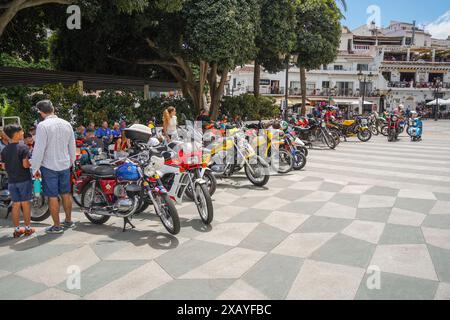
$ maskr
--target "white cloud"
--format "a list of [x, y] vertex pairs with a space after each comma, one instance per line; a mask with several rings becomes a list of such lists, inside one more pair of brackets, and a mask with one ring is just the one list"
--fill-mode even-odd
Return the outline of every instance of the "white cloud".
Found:
[[425, 30], [429, 32], [434, 38], [443, 39], [447, 39], [448, 36], [450, 36], [450, 11], [447, 11], [446, 13], [441, 16], [436, 20], [434, 22], [430, 23], [425, 26]]

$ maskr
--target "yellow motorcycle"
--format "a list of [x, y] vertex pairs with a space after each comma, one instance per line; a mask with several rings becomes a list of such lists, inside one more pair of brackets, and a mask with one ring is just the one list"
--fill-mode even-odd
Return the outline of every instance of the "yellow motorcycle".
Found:
[[279, 173], [284, 174], [289, 172], [293, 170], [294, 162], [293, 157], [291, 153], [287, 152], [284, 146], [285, 144], [285, 134], [282, 130], [272, 129], [268, 129], [264, 130], [260, 130], [264, 135], [259, 135], [254, 131], [249, 134], [250, 142], [252, 147], [257, 150], [259, 155], [263, 155], [263, 158], [272, 166], [273, 170]]
[[228, 130], [228, 135], [225, 137], [219, 137], [209, 145], [205, 147], [204, 152], [205, 161], [209, 162], [209, 167], [214, 174], [223, 177], [230, 177], [244, 168], [246, 176], [253, 185], [261, 187], [267, 184], [270, 178], [269, 165], [262, 157], [258, 156], [254, 149], [246, 139], [245, 133], [241, 130], [237, 129]]
[[342, 123], [332, 122], [332, 125], [336, 126], [339, 130], [340, 135], [347, 141], [347, 138], [356, 136], [360, 141], [364, 142], [368, 142], [372, 137], [372, 133], [368, 126], [368, 120], [362, 117], [358, 117], [353, 120], [344, 120]]

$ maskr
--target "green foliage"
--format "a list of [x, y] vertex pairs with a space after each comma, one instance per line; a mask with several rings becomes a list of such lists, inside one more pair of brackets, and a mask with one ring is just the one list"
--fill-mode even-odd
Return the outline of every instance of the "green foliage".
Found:
[[184, 37], [188, 46], [191, 50], [194, 59], [202, 60], [212, 63], [217, 63], [221, 69], [232, 68], [244, 63], [253, 58], [256, 52], [254, 41], [259, 20], [255, 18], [255, 12], [257, 12], [259, 7], [256, 0], [202, 0], [198, 1], [188, 1], [183, 10], [183, 14], [186, 20], [186, 27], [184, 31]]
[[48, 59], [43, 59], [37, 62], [32, 61], [32, 62], [25, 61], [20, 58], [13, 56], [10, 55], [6, 53], [1, 53], [0, 56], [0, 66], [9, 67], [30, 68], [42, 69], [51, 70], [53, 69], [53, 67]]
[[82, 124], [86, 126], [92, 121], [99, 125], [105, 120], [112, 124], [117, 121], [125, 120], [129, 124], [136, 122], [146, 124], [155, 117], [158, 124], [162, 123], [163, 110], [169, 106], [175, 106], [179, 114], [185, 114], [188, 119], [194, 119], [196, 115], [189, 100], [179, 98], [155, 97], [149, 100], [143, 100], [142, 94], [130, 91], [119, 92], [112, 90], [106, 90], [97, 95], [79, 96], [76, 86], [66, 87], [58, 83], [57, 85], [47, 85], [41, 88], [20, 86], [5, 88], [0, 88], [0, 116], [20, 116], [23, 126], [27, 129], [33, 125], [38, 118], [38, 114], [32, 111], [32, 107], [40, 100], [49, 99], [53, 102], [58, 116], [65, 119], [75, 125]]
[[299, 54], [299, 58], [298, 65], [309, 70], [318, 68], [323, 64], [327, 64], [332, 62], [336, 59], [340, 42], [340, 38], [342, 30], [340, 22], [342, 14], [335, 1], [336, 0], [297, 0], [297, 44], [294, 52]]
[[224, 97], [222, 104], [222, 109], [224, 114], [228, 114], [232, 117], [239, 116], [243, 118], [247, 117], [247, 118], [251, 120], [270, 119], [279, 115], [280, 114], [280, 110], [276, 103], [275, 98], [263, 97], [256, 97], [253, 95], [248, 94], [232, 97]]
[[256, 38], [256, 44], [258, 48], [258, 53], [257, 60], [264, 68], [270, 72], [277, 72], [284, 68], [283, 59], [280, 59], [280, 55], [284, 55], [290, 53], [295, 46], [296, 38], [296, 31], [294, 27], [296, 25], [295, 2], [291, 0], [262, 0], [260, 10], [260, 26], [258, 34]]

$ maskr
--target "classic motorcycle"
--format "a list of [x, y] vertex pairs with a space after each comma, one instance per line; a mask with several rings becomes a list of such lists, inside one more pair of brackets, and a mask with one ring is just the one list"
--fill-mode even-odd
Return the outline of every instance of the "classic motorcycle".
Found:
[[368, 119], [361, 117], [357, 117], [353, 120], [344, 120], [341, 124], [333, 120], [332, 124], [339, 129], [341, 135], [347, 142], [347, 138], [356, 136], [360, 141], [364, 142], [368, 142], [372, 137], [372, 133], [369, 129], [368, 124]]
[[411, 141], [415, 142], [417, 141], [421, 141], [422, 139], [423, 125], [423, 123], [420, 117], [416, 117], [410, 120], [411, 124], [408, 126], [407, 131], [408, 135], [411, 137]]
[[230, 177], [244, 168], [246, 175], [250, 182], [256, 186], [262, 187], [268, 183], [270, 176], [269, 169], [269, 165], [262, 157], [258, 156], [254, 149], [247, 140], [244, 131], [237, 129], [229, 130], [229, 135], [225, 137], [216, 137], [214, 141], [204, 148], [204, 155], [209, 167], [215, 175], [226, 177]]
[[303, 127], [297, 126], [293, 127], [299, 138], [312, 148], [313, 144], [319, 142], [324, 144], [331, 149], [335, 149], [337, 145], [335, 139], [326, 126], [326, 122], [322, 119], [317, 120], [313, 118], [308, 119], [308, 123], [309, 122], [307, 127]]
[[93, 224], [104, 224], [112, 217], [124, 218], [124, 224], [123, 231], [125, 231], [128, 223], [133, 229], [134, 227], [130, 220], [137, 212], [142, 204], [144, 194], [149, 198], [154, 207], [156, 213], [160, 218], [167, 231], [172, 234], [178, 234], [180, 230], [180, 223], [178, 213], [172, 200], [163, 184], [158, 171], [164, 164], [164, 158], [157, 151], [151, 150], [147, 152], [143, 152], [133, 157], [128, 159], [122, 164], [117, 167], [104, 165], [96, 166], [83, 166], [82, 168], [85, 175], [91, 176], [92, 180], [83, 190], [81, 201], [85, 215]]
[[203, 161], [203, 154], [201, 148], [195, 148], [195, 143], [183, 143], [178, 152], [177, 157], [173, 158], [166, 157], [165, 164], [160, 170], [161, 174], [161, 180], [168, 191], [168, 195], [175, 200], [177, 204], [182, 204], [184, 195], [194, 200], [201, 219], [205, 225], [210, 225], [213, 219], [214, 213], [212, 201], [207, 180], [202, 178], [202, 169], [208, 165]]
[[[45, 220], [50, 217], [50, 212], [48, 206], [48, 202], [46, 198], [41, 195], [37, 195], [33, 194], [33, 197], [31, 205], [31, 220], [34, 222], [41, 222]], [[8, 179], [6, 171], [0, 171], [0, 211], [6, 213], [5, 217], [7, 220], [12, 209], [12, 199], [9, 191], [8, 190]]]
[[257, 132], [256, 130], [246, 131], [251, 145], [271, 166], [274, 171], [283, 174], [290, 172], [293, 168], [294, 164], [294, 159], [290, 149], [286, 150], [286, 143], [284, 131], [271, 127], [267, 129], [261, 129]]
[[387, 118], [387, 125], [384, 127], [387, 128], [382, 131], [386, 130], [388, 141], [391, 142], [397, 141], [401, 132], [401, 127], [400, 122], [401, 124], [401, 118], [398, 116], [392, 113]]

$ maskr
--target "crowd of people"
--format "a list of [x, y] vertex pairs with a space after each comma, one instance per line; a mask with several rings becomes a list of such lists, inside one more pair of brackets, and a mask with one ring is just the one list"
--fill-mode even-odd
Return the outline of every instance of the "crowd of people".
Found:
[[[42, 196], [48, 199], [49, 210], [54, 224], [46, 229], [47, 234], [62, 234], [64, 230], [74, 228], [75, 224], [72, 219], [71, 169], [76, 159], [77, 147], [81, 145], [88, 147], [101, 148], [108, 152], [110, 146], [114, 145], [114, 152], [126, 152], [131, 146], [131, 142], [125, 135], [126, 122], [115, 122], [110, 129], [108, 121], [104, 121], [98, 129], [93, 121], [86, 127], [79, 125], [75, 131], [70, 123], [58, 117], [50, 100], [39, 101], [36, 106], [41, 120], [38, 125], [25, 132], [19, 124], [10, 124], [0, 130], [0, 165], [2, 170], [6, 170], [8, 178], [8, 188], [12, 201], [12, 219], [14, 227], [13, 238], [32, 235], [35, 231], [31, 226], [31, 202], [34, 196], [36, 181], [40, 182], [39, 186], [42, 187]], [[163, 135], [169, 140], [176, 137], [178, 124], [175, 107], [168, 107], [163, 113]], [[59, 199], [61, 199], [65, 214], [65, 220], [60, 222], [60, 204]], [[20, 227], [20, 215], [21, 211], [23, 215], [24, 226]]]

